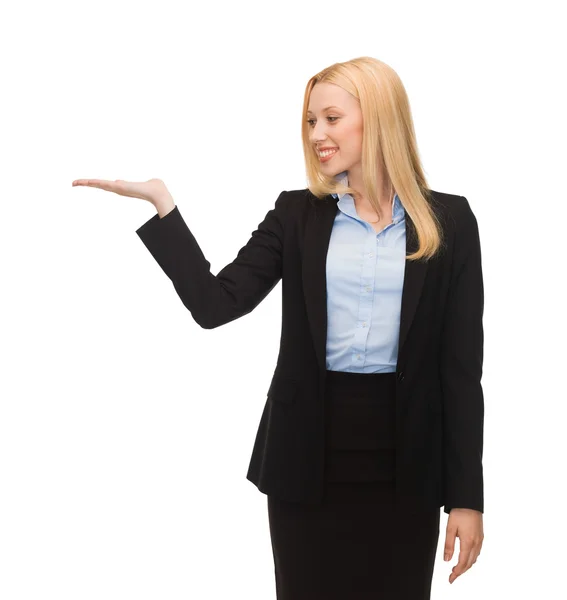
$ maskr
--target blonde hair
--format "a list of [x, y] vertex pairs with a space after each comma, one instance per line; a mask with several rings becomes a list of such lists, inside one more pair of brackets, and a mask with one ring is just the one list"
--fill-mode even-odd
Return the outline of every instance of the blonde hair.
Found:
[[319, 200], [332, 193], [354, 195], [355, 190], [338, 182], [335, 178], [324, 175], [319, 168], [319, 159], [314, 146], [309, 140], [309, 128], [307, 112], [311, 91], [317, 82], [328, 82], [339, 86], [359, 100], [363, 120], [362, 153], [361, 161], [364, 185], [371, 205], [380, 215], [377, 161], [380, 161], [386, 182], [393, 187], [414, 224], [419, 244], [417, 251], [407, 256], [408, 260], [428, 259], [433, 257], [444, 243], [442, 229], [432, 206], [432, 199], [419, 157], [408, 97], [400, 78], [392, 68], [377, 59], [369, 57], [360, 57], [341, 63], [336, 63], [320, 71], [308, 81], [305, 92], [302, 119], [302, 140], [305, 159], [309, 191]]

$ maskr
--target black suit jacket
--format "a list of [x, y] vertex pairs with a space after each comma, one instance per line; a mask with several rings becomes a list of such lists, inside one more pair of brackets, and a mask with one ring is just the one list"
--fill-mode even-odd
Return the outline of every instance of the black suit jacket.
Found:
[[[210, 272], [210, 265], [177, 207], [160, 219], [157, 214], [135, 231], [172, 282], [179, 297], [200, 326], [210, 330], [250, 313], [282, 279], [282, 328], [279, 354], [259, 424], [247, 476], [262, 492], [289, 501], [320, 503], [324, 485], [324, 406], [327, 320], [326, 301], [326, 255], [338, 202], [331, 194], [320, 200], [306, 190], [283, 191], [234, 260], [215, 275]], [[465, 197], [432, 191], [432, 205], [444, 228], [446, 244], [440, 255], [429, 261], [406, 261], [403, 288], [396, 376], [396, 505], [409, 509], [422, 507], [469, 508], [483, 512], [483, 470], [482, 465], [484, 404], [481, 383], [483, 355], [483, 310], [484, 296], [478, 223]], [[406, 211], [406, 253], [417, 250], [417, 237], [413, 222]]]

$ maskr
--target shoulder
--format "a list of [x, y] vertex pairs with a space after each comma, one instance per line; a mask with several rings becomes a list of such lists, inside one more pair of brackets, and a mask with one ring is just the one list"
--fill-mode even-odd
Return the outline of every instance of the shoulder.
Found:
[[445, 226], [452, 259], [452, 269], [460, 270], [469, 260], [476, 260], [479, 264], [481, 254], [479, 229], [477, 219], [467, 198], [463, 196], [438, 192], [430, 189], [433, 202], [438, 208], [438, 214], [442, 214], [442, 220]]
[[477, 229], [477, 220], [468, 199], [464, 196], [442, 192], [434, 190], [429, 190], [431, 197], [432, 205], [437, 214], [441, 219], [442, 223], [446, 226], [449, 231], [458, 232], [464, 229], [471, 230]]
[[282, 198], [283, 202], [289, 205], [296, 205], [311, 199], [318, 200], [311, 192], [307, 187], [303, 189], [289, 190], [282, 191], [279, 198]]
[[437, 190], [429, 190], [434, 205], [435, 205], [445, 214], [453, 218], [458, 218], [471, 210], [470, 204], [465, 196], [436, 191]]
[[303, 189], [287, 190], [282, 191], [277, 199], [276, 208], [279, 208], [282, 214], [289, 217], [298, 218], [306, 217], [309, 210], [318, 206], [327, 205], [335, 201], [329, 196], [319, 200], [307, 187]]

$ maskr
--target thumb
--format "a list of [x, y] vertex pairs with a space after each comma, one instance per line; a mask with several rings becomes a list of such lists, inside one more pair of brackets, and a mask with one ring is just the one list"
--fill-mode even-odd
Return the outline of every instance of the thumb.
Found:
[[447, 561], [451, 560], [452, 556], [453, 556], [456, 537], [457, 528], [454, 526], [447, 525], [446, 536], [444, 548], [444, 560]]

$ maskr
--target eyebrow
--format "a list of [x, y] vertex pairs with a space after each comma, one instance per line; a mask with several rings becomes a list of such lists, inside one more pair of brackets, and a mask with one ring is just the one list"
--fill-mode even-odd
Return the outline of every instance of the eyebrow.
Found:
[[[338, 108], [336, 109], [340, 108], [336, 106], [329, 106], [323, 109], [322, 108], [322, 112], [324, 112], [332, 108]], [[312, 111], [308, 110], [307, 113], [310, 114], [315, 114]]]

